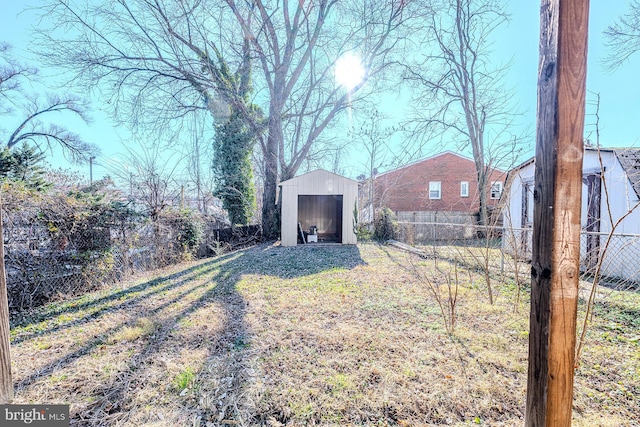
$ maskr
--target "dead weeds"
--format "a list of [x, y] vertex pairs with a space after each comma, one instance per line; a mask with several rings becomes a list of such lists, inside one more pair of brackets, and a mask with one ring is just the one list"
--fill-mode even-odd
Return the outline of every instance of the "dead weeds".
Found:
[[[507, 281], [498, 284], [497, 304], [489, 305], [476, 272], [461, 275], [455, 334], [446, 334], [439, 309], [426, 288], [406, 268], [408, 255], [399, 249], [369, 244], [354, 246], [317, 246], [292, 248], [264, 245], [161, 272], [155, 277], [141, 280], [44, 307], [14, 319], [12, 327], [12, 358], [17, 403], [70, 403], [73, 425], [91, 426], [346, 425], [454, 425], [521, 426], [523, 421], [527, 369], [528, 309], [514, 311], [514, 286]], [[637, 294], [612, 294], [599, 305], [581, 365], [576, 373], [574, 426], [640, 426], [640, 376], [639, 367], [640, 299]]]

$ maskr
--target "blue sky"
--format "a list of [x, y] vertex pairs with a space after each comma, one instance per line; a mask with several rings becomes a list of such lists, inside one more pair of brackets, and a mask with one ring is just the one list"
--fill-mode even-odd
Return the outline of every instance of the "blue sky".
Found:
[[[640, 53], [621, 69], [613, 73], [607, 73], [601, 63], [606, 54], [602, 31], [627, 9], [627, 0], [591, 1], [587, 90], [599, 93], [601, 98], [600, 113], [600, 125], [601, 143], [605, 146], [640, 146], [640, 119], [639, 115], [640, 85], [637, 78], [640, 67]], [[507, 2], [511, 20], [509, 26], [503, 29], [495, 44], [496, 59], [503, 61], [513, 58], [513, 64], [505, 85], [514, 88], [517, 101], [525, 114], [522, 120], [523, 125], [535, 129], [537, 71], [538, 61], [539, 12], [540, 2], [512, 0]], [[38, 3], [30, 0], [16, 1], [3, 0], [0, 16], [0, 39], [13, 45], [13, 56], [37, 65], [26, 51], [29, 41], [29, 28], [37, 24], [31, 12], [19, 14], [26, 5]], [[101, 112], [99, 103], [94, 102], [92, 111], [93, 123], [88, 126], [76, 121], [68, 122], [75, 132], [102, 147], [102, 159], [97, 159], [98, 164], [108, 163], [110, 158], [123, 151], [119, 141], [130, 138], [126, 129], [118, 129], [113, 126], [105, 113]], [[596, 97], [589, 92], [587, 99], [586, 135], [594, 129], [593, 106], [589, 105]], [[345, 167], [347, 173], [354, 176], [361, 173], [362, 164]], [[94, 178], [99, 178], [107, 172], [97, 165], [94, 169]], [[12, 125], [7, 117], [0, 117], [0, 126], [7, 128]], [[528, 154], [534, 155], [533, 140]], [[88, 175], [88, 166], [80, 169]], [[45, 76], [48, 70], [41, 70]]]
[[[30, 92], [36, 92], [49, 91], [55, 93], [64, 93], [55, 87], [47, 87], [47, 81], [56, 82], [55, 71], [44, 69], [28, 51], [30, 34], [30, 29], [38, 24], [32, 10], [24, 10], [34, 5], [38, 5], [38, 0], [20, 0], [16, 1], [0, 0], [2, 3], [0, 17], [0, 41], [9, 43], [13, 47], [11, 54], [15, 58], [39, 69], [40, 76], [36, 80], [41, 83], [25, 89]], [[93, 101], [89, 113], [92, 121], [88, 124], [70, 115], [60, 115], [57, 119], [70, 130], [81, 135], [86, 141], [95, 143], [102, 151], [93, 168], [93, 179], [99, 179], [111, 173], [101, 165], [113, 165], [113, 161], [120, 161], [124, 151], [121, 141], [126, 142], [131, 136], [126, 128], [115, 126], [109, 116], [107, 111], [102, 111], [99, 102]], [[70, 165], [60, 151], [56, 151], [47, 157], [53, 167], [69, 168], [80, 171], [89, 180], [89, 165], [80, 166]], [[13, 129], [15, 120], [0, 116], [0, 127]]]
[[[600, 94], [600, 125], [601, 143], [606, 146], [640, 146], [640, 86], [638, 82], [638, 71], [640, 67], [640, 53], [622, 68], [613, 73], [606, 72], [602, 64], [602, 59], [608, 55], [604, 44], [603, 31], [628, 9], [627, 1], [623, 0], [590, 1], [589, 44], [588, 53], [587, 90]], [[528, 122], [535, 128], [535, 116], [537, 93], [538, 40], [539, 32], [539, 1], [510, 1], [509, 4], [513, 17], [504, 41], [504, 52], [512, 51], [515, 56], [510, 78], [515, 84], [521, 104], [527, 111]], [[587, 116], [585, 120], [586, 134], [594, 130], [595, 119], [592, 115], [596, 110], [591, 104], [595, 99], [595, 95], [587, 92]]]

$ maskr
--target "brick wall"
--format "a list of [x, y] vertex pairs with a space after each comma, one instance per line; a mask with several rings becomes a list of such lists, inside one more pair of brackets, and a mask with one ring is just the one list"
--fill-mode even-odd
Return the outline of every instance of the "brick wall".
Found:
[[[450, 152], [441, 154], [393, 171], [385, 173], [377, 177], [375, 181], [376, 206], [386, 206], [396, 212], [425, 211], [449, 211], [475, 213], [479, 210], [479, 200], [474, 161]], [[429, 199], [429, 182], [441, 182], [440, 199]], [[501, 171], [494, 171], [489, 179], [488, 187], [494, 181], [504, 182], [507, 174]], [[469, 182], [469, 197], [461, 197], [461, 181]], [[487, 197], [488, 205], [495, 205], [498, 201], [490, 198], [490, 188], [488, 190]]]

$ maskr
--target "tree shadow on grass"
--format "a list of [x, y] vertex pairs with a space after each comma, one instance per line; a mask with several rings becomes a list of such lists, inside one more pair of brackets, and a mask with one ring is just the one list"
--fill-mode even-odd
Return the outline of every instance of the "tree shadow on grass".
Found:
[[[115, 287], [107, 291], [105, 295], [95, 298], [88, 298], [87, 294], [60, 302], [54, 302], [46, 305], [46, 306], [23, 312], [18, 312], [11, 320], [11, 327], [20, 327], [46, 320], [52, 317], [63, 313], [67, 314], [110, 302], [116, 300], [126, 299], [131, 294], [143, 292], [151, 288], [156, 292], [160, 292], [165, 289], [172, 286], [177, 286], [172, 281], [179, 278], [184, 278], [183, 280], [190, 280], [186, 276], [190, 274], [200, 274], [199, 270], [201, 270], [205, 267], [214, 265], [232, 256], [234, 254], [227, 254], [207, 261], [178, 271], [167, 275], [140, 282], [139, 284], [122, 289]], [[89, 293], [89, 295], [104, 293], [100, 291]], [[156, 286], [167, 283], [165, 287], [158, 287]]]
[[[27, 345], [36, 335], [41, 339], [73, 329], [88, 327], [104, 314], [117, 309], [123, 312], [122, 321], [88, 339], [77, 348], [33, 370], [15, 383], [16, 396], [27, 395], [31, 398], [35, 388], [48, 387], [47, 379], [64, 370], [69, 370], [91, 358], [98, 359], [106, 352], [121, 352], [120, 343], [108, 341], [143, 318], [153, 318], [158, 322], [153, 332], [128, 342], [128, 351], [133, 354], [116, 375], [102, 380], [98, 378], [83, 378], [78, 384], [65, 388], [63, 381], [56, 386], [54, 395], [72, 406], [72, 425], [108, 425], [141, 421], [131, 419], [139, 408], [141, 387], [149, 377], [163, 371], [160, 359], [182, 349], [204, 351], [209, 355], [194, 368], [200, 377], [199, 397], [194, 403], [186, 398], [196, 392], [190, 390], [184, 398], [179, 391], [167, 386], [171, 379], [165, 378], [151, 385], [160, 402], [180, 401], [180, 422], [194, 421], [220, 423], [224, 421], [253, 422], [251, 414], [242, 414], [237, 405], [243, 395], [243, 385], [249, 380], [248, 363], [252, 338], [245, 321], [247, 303], [236, 288], [243, 274], [260, 274], [288, 278], [310, 275], [333, 269], [350, 269], [364, 264], [356, 246], [341, 246], [284, 248], [266, 244], [230, 254], [161, 278], [139, 284], [127, 289], [120, 289], [96, 299], [68, 305], [69, 309], [55, 308], [47, 313], [80, 314], [81, 317], [17, 338], [20, 344]], [[176, 337], [182, 321], [201, 309], [209, 309], [218, 316], [220, 326], [211, 336]], [[149, 309], [146, 304], [155, 298], [159, 304]], [[174, 292], [170, 299], [161, 299], [166, 292]], [[82, 310], [97, 308], [87, 314]], [[148, 419], [143, 422], [158, 421]]]
[[[229, 254], [166, 276], [138, 284], [126, 289], [115, 289], [107, 295], [91, 300], [82, 297], [63, 303], [69, 310], [60, 309], [60, 304], [55, 304], [53, 309], [46, 307], [35, 311], [35, 315], [27, 317], [16, 326], [29, 327], [32, 318], [43, 323], [35, 330], [29, 331], [15, 338], [12, 345], [34, 345], [32, 338], [39, 337], [41, 342], [47, 342], [47, 338], [64, 333], [66, 329], [76, 330], [82, 327], [91, 330], [92, 324], [108, 313], [121, 316], [121, 320], [111, 327], [100, 331], [98, 335], [90, 335], [71, 351], [60, 355], [41, 366], [32, 370], [14, 383], [17, 393], [26, 391], [41, 379], [67, 367], [88, 355], [96, 355], [96, 350], [105, 347], [110, 337], [116, 336], [126, 328], [136, 324], [139, 319], [153, 317], [166, 309], [197, 292], [205, 292], [198, 299], [162, 323], [157, 334], [146, 341], [142, 352], [161, 341], [163, 336], [160, 332], [171, 329], [180, 319], [195, 309], [210, 297], [219, 285], [218, 279], [227, 275], [227, 269], [224, 264], [236, 255]], [[64, 314], [69, 319], [61, 324], [48, 324], [44, 313]], [[161, 303], [150, 309], [145, 308], [149, 300], [156, 300]], [[202, 282], [203, 276], [212, 276], [203, 283], [195, 283], [196, 279]], [[167, 299], [165, 295], [170, 293], [173, 298]], [[80, 300], [82, 304], [73, 304]], [[221, 270], [215, 275], [216, 270]]]
[[[125, 368], [121, 370], [116, 383], [105, 383], [96, 393], [100, 398], [74, 414], [80, 422], [89, 425], [104, 425], [105, 419], [111, 423], [128, 423], [132, 416], [131, 412], [140, 409], [140, 400], [136, 398], [136, 388], [142, 385], [151, 378], [155, 386], [163, 389], [164, 396], [158, 396], [159, 400], [172, 401], [179, 401], [183, 413], [176, 422], [185, 423], [192, 419], [220, 420], [227, 415], [225, 409], [215, 410], [206, 411], [194, 404], [188, 397], [192, 397], [193, 391], [178, 388], [174, 379], [166, 377], [158, 378], [157, 373], [164, 370], [164, 357], [174, 356], [182, 350], [195, 351], [205, 349], [209, 354], [208, 358], [198, 361], [199, 366], [192, 366], [190, 361], [184, 361], [182, 372], [198, 372], [201, 377], [207, 370], [205, 365], [217, 354], [227, 355], [234, 345], [237, 336], [246, 336], [244, 321], [245, 302], [235, 290], [236, 272], [232, 264], [221, 268], [209, 281], [206, 291], [196, 299], [163, 320], [153, 336], [143, 342]], [[223, 318], [221, 326], [215, 334], [206, 338], [197, 335], [190, 339], [176, 340], [175, 331], [183, 320], [199, 310], [215, 304], [222, 305]], [[180, 300], [176, 298], [164, 307], [142, 314], [152, 316]], [[232, 373], [233, 377], [241, 378], [239, 373]], [[182, 397], [184, 391], [188, 391], [185, 397]], [[144, 423], [155, 421], [147, 419]], [[132, 424], [138, 424], [138, 419]], [[157, 383], [164, 380], [164, 384]]]
[[286, 279], [317, 274], [327, 270], [345, 269], [349, 270], [366, 264], [362, 258], [359, 249], [356, 245], [323, 245], [308, 244], [293, 247], [263, 246], [253, 255], [254, 261], [247, 266], [246, 273], [268, 275]]
[[[85, 301], [80, 304], [74, 304], [78, 300], [83, 300], [87, 297], [80, 297], [55, 306], [52, 310], [36, 313], [32, 316], [25, 316], [19, 321], [11, 325], [13, 331], [11, 343], [14, 345], [46, 334], [87, 323], [109, 313], [119, 310], [126, 310], [135, 306], [142, 301], [155, 295], [181, 286], [203, 275], [210, 273], [215, 269], [215, 265], [210, 261], [197, 267], [193, 267], [171, 275], [143, 282], [130, 288], [119, 290], [94, 300]], [[79, 317], [75, 317], [71, 320], [66, 320], [51, 324], [57, 316], [64, 315], [68, 317], [80, 312], [84, 312]]]
[[[170, 281], [162, 287], [144, 295], [127, 300], [121, 303], [116, 307], [110, 307], [100, 310], [100, 314], [121, 310], [125, 312], [137, 310], [137, 314], [130, 319], [123, 317], [122, 321], [115, 326], [103, 331], [77, 350], [61, 356], [43, 367], [37, 369], [35, 373], [17, 383], [17, 389], [28, 387], [40, 378], [50, 374], [53, 370], [58, 369], [89, 353], [99, 346], [105, 344], [110, 336], [116, 335], [126, 327], [135, 324], [138, 319], [145, 317], [152, 317], [159, 312], [207, 285], [205, 284], [182, 290], [173, 298], [150, 310], [140, 309], [139, 305], [147, 298], [168, 289], [179, 289], [188, 283], [190, 279], [184, 279], [174, 283]], [[21, 337], [11, 342], [13, 346], [36, 337], [45, 337], [61, 330], [79, 326], [98, 319], [97, 313], [64, 323], [63, 325], [56, 325], [39, 331], [27, 337]], [[206, 272], [214, 271], [213, 267], [204, 271]]]

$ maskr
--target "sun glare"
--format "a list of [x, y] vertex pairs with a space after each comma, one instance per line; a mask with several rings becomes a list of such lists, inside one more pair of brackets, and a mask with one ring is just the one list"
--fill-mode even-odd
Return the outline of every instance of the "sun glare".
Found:
[[347, 53], [343, 55], [336, 61], [334, 70], [336, 83], [343, 87], [348, 91], [351, 91], [362, 82], [365, 76], [365, 70], [359, 57], [351, 53]]

